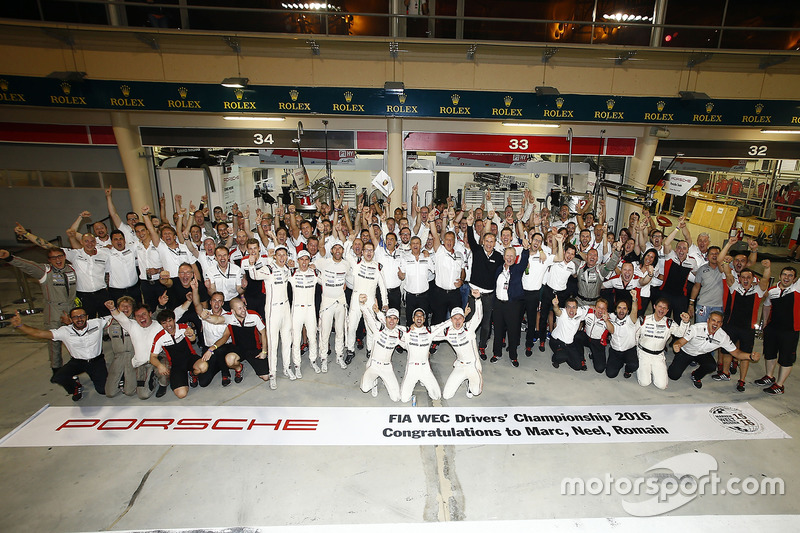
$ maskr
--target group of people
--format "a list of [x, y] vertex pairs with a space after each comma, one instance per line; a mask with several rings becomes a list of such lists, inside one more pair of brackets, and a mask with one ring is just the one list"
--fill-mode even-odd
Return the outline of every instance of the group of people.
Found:
[[[763, 307], [765, 375], [754, 382], [770, 394], [781, 394], [794, 362], [800, 324], [800, 292], [794, 268], [783, 268], [776, 286], [769, 288], [771, 262], [761, 261], [763, 272], [756, 273], [757, 243], [750, 241], [745, 252], [734, 252], [735, 236], [721, 249], [700, 233], [694, 242], [684, 219], [666, 236], [646, 211], [631, 213], [627, 227], [609, 232], [603, 201], [589, 197], [572, 213], [568, 205], [538, 211], [528, 190], [519, 209], [493, 206], [489, 190], [482, 206], [456, 208], [453, 199], [420, 206], [415, 185], [410, 206], [366, 205], [364, 197], [352, 211], [340, 201], [316, 204], [316, 212], [303, 215], [291, 205], [273, 213], [240, 211], [234, 203], [229, 215], [219, 207], [209, 210], [205, 196], [197, 207], [176, 196], [171, 224], [167, 219], [163, 195], [159, 217], [146, 207], [119, 217], [109, 189], [105, 192], [112, 231], [99, 221], [80, 234], [80, 226], [91, 214], [84, 211], [67, 231], [71, 247], [59, 248], [17, 224], [15, 232], [47, 250], [48, 264], [29, 262], [0, 249], [0, 257], [40, 281], [46, 301], [44, 330], [30, 327], [15, 316], [11, 323], [25, 334], [48, 340], [53, 379], [79, 400], [84, 390], [76, 376], [86, 371], [99, 394], [161, 396], [170, 388], [182, 399], [192, 386], [208, 386], [219, 372], [223, 386], [242, 381], [245, 363], [275, 390], [279, 355], [284, 377], [302, 380], [303, 354], [314, 372], [327, 372], [329, 354], [344, 369], [353, 363], [357, 350], [367, 349], [361, 389], [376, 395], [380, 378], [393, 401], [409, 401], [419, 381], [433, 399], [452, 397], [465, 380], [468, 396], [480, 394], [489, 338], [493, 338], [490, 361], [498, 364], [506, 354], [513, 367], [520, 367], [518, 352], [523, 341], [526, 356], [545, 351], [548, 338], [553, 366], [587, 371], [587, 354], [594, 370], [611, 378], [636, 376], [640, 385], [664, 388], [692, 365], [691, 382], [698, 388], [709, 373], [715, 381], [727, 381], [738, 371], [737, 390], [744, 391], [748, 364], [761, 358], [752, 350]], [[442, 391], [428, 361], [442, 342], [449, 343], [455, 354], [454, 368]], [[393, 374], [392, 355], [408, 351], [402, 386]], [[64, 364], [60, 344], [68, 347], [71, 358]], [[671, 340], [674, 356], [669, 367], [666, 362]]]

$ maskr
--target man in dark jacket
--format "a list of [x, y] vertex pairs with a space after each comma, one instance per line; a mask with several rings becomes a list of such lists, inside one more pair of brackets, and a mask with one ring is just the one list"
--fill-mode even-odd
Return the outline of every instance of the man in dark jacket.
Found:
[[494, 294], [497, 270], [504, 264], [503, 254], [495, 250], [496, 236], [489, 232], [489, 224], [486, 224], [486, 231], [481, 237], [482, 245], [476, 240], [471, 226], [474, 221], [471, 211], [467, 220], [468, 227], [466, 231], [469, 245], [472, 252], [472, 265], [470, 281], [470, 286], [480, 291], [483, 304], [483, 318], [480, 325], [480, 332], [478, 340], [478, 346], [481, 358], [486, 359], [485, 351], [491, 331], [494, 302]]
[[495, 329], [494, 333], [493, 354], [490, 362], [495, 363], [502, 357], [502, 339], [507, 336], [508, 345], [507, 349], [512, 365], [518, 368], [517, 348], [520, 342], [521, 328], [521, 312], [524, 301], [524, 293], [522, 285], [522, 278], [528, 263], [530, 243], [525, 239], [523, 243], [523, 250], [520, 262], [516, 264], [516, 252], [513, 247], [506, 248], [504, 255], [504, 264], [495, 272], [495, 303], [493, 315]]

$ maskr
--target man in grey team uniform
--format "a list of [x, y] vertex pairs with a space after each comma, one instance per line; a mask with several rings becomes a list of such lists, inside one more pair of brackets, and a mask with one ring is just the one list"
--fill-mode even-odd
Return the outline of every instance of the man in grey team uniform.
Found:
[[[75, 305], [77, 279], [74, 268], [66, 262], [66, 254], [60, 249], [55, 248], [47, 250], [48, 264], [42, 264], [15, 257], [6, 250], [0, 250], [0, 258], [39, 281], [45, 301], [44, 310], [44, 328], [49, 329], [56, 329], [71, 322], [68, 317], [68, 313]], [[63, 344], [59, 341], [51, 340], [48, 347], [51, 367], [53, 377], [63, 364], [61, 349]]]

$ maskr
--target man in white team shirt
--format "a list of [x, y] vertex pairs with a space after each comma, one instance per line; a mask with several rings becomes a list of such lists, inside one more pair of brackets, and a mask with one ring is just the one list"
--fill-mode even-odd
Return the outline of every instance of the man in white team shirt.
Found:
[[[354, 282], [350, 306], [348, 313], [347, 346], [347, 353], [344, 364], [350, 364], [355, 356], [356, 333], [361, 316], [361, 310], [358, 303], [361, 295], [367, 295], [367, 300], [366, 304], [369, 309], [375, 300], [376, 288], [380, 290], [384, 311], [388, 310], [388, 296], [382, 272], [381, 264], [374, 260], [374, 245], [371, 241], [363, 245], [363, 257], [357, 261], [349, 260], [349, 266], [353, 273]], [[368, 329], [366, 346], [368, 355], [373, 343], [373, 338]]]
[[106, 264], [108, 276], [109, 295], [112, 300], [116, 301], [123, 296], [128, 296], [137, 301], [141, 301], [141, 295], [135, 261], [136, 257], [135, 251], [127, 246], [125, 236], [121, 230], [113, 230], [110, 235], [112, 246]]
[[207, 276], [207, 286], [209, 294], [216, 292], [221, 292], [224, 296], [225, 301], [228, 302], [243, 293], [242, 282], [243, 271], [240, 267], [230, 261], [229, 250], [223, 246], [218, 246], [215, 250], [215, 264], [207, 273], [204, 269], [204, 275]]
[[760, 354], [756, 352], [749, 353], [739, 350], [722, 327], [724, 316], [721, 311], [711, 311], [705, 323], [697, 323], [688, 328], [684, 336], [676, 341], [673, 345], [675, 356], [668, 370], [668, 375], [671, 380], [678, 380], [689, 365], [691, 361], [697, 361], [698, 367], [690, 374], [693, 385], [698, 389], [702, 387], [701, 379], [706, 375], [715, 371], [717, 367], [713, 353], [719, 348], [723, 348], [736, 359], [756, 362], [760, 360]]
[[576, 299], [571, 297], [567, 299], [563, 310], [559, 305], [558, 296], [553, 296], [552, 306], [556, 319], [556, 323], [551, 336], [550, 345], [553, 352], [552, 361], [554, 368], [559, 368], [560, 364], [566, 362], [574, 371], [587, 370], [583, 354], [583, 347], [575, 341], [575, 336], [579, 329], [581, 323], [586, 317], [590, 308], [586, 306], [579, 307]]
[[611, 334], [611, 338], [605, 372], [607, 377], [615, 379], [624, 365], [625, 368], [624, 376], [627, 380], [638, 368], [639, 363], [636, 351], [636, 341], [635, 334], [638, 309], [637, 302], [637, 294], [635, 290], [630, 290], [631, 301], [624, 299], [617, 301], [615, 314], [608, 314], [605, 318], [606, 327]]
[[199, 294], [199, 285], [196, 280], [192, 280], [192, 302], [196, 312], [201, 320], [204, 345], [212, 349], [206, 351], [201, 357], [208, 365], [207, 371], [198, 377], [199, 385], [204, 388], [209, 385], [218, 371], [222, 374], [222, 387], [230, 385], [230, 370], [225, 360], [226, 356], [231, 350], [233, 346], [230, 337], [215, 347], [214, 343], [222, 338], [228, 327], [225, 323], [217, 323], [207, 320], [210, 315], [223, 320], [225, 297], [221, 292], [212, 292], [209, 299], [209, 309], [203, 308]]
[[317, 316], [315, 306], [315, 297], [318, 278], [314, 269], [309, 268], [311, 260], [311, 254], [306, 250], [301, 250], [297, 255], [299, 268], [293, 270], [289, 279], [293, 294], [292, 309], [292, 353], [295, 378], [302, 379], [301, 364], [301, 349], [303, 328], [305, 327], [309, 345], [309, 358], [312, 367], [316, 373], [322, 372], [316, 362], [318, 357], [317, 342]]
[[465, 314], [469, 314], [469, 308], [465, 311], [460, 308], [453, 309], [449, 322], [442, 328], [437, 328], [433, 341], [444, 341], [450, 344], [456, 356], [453, 369], [445, 384], [442, 394], [443, 399], [452, 399], [462, 382], [468, 381], [466, 394], [469, 399], [482, 393], [482, 373], [481, 362], [478, 356], [476, 333], [480, 325], [483, 316], [481, 292], [476, 289], [472, 289], [471, 294], [474, 300], [475, 309], [469, 321], [465, 321]]
[[169, 272], [169, 277], [176, 277], [178, 272], [178, 267], [184, 262], [192, 265], [197, 261], [186, 245], [178, 241], [178, 236], [176, 230], [170, 226], [163, 226], [160, 234], [153, 225], [149, 216], [150, 210], [150, 206], [143, 206], [142, 211], [145, 225], [150, 233], [151, 239], [153, 244], [157, 250], [162, 263], [163, 270]]
[[391, 400], [396, 402], [400, 400], [400, 388], [392, 366], [391, 358], [396, 348], [400, 345], [405, 330], [398, 325], [399, 321], [399, 312], [393, 308], [387, 311], [385, 317], [378, 308], [377, 303], [373, 303], [372, 310], [367, 307], [367, 295], [360, 295], [359, 301], [367, 330], [374, 337], [374, 345], [364, 373], [362, 377], [360, 387], [363, 392], [371, 391], [373, 398], [378, 396], [378, 378], [382, 379]]
[[[343, 368], [347, 367], [344, 360], [344, 351], [346, 323], [346, 307], [345, 288], [348, 263], [342, 259], [344, 248], [341, 242], [336, 240], [331, 248], [330, 257], [322, 256], [315, 265], [321, 278], [322, 295], [319, 324], [319, 356], [321, 360], [321, 372], [327, 372], [331, 330], [335, 321], [335, 343], [336, 361]], [[324, 252], [325, 246], [320, 248], [320, 254]]]

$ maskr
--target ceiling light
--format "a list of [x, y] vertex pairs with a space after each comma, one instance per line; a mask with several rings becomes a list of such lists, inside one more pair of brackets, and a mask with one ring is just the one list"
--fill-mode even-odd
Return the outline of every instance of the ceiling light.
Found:
[[384, 85], [384, 90], [386, 94], [399, 95], [404, 93], [404, 82], [397, 82], [387, 81]]
[[222, 117], [224, 120], [241, 121], [284, 121], [285, 117], [256, 116], [237, 115], [227, 115]]
[[800, 135], [800, 130], [774, 130], [762, 129], [761, 132], [763, 134], [795, 134]]
[[545, 86], [538, 86], [534, 88], [536, 95], [540, 97], [545, 96], [559, 96], [560, 92], [555, 87]]
[[502, 126], [513, 127], [529, 127], [552, 128], [559, 128], [561, 124], [551, 123], [534, 123], [512, 122], [502, 122]]
[[692, 100], [711, 100], [711, 97], [705, 93], [701, 92], [693, 91], [679, 91], [680, 98], [685, 101]]
[[87, 76], [86, 72], [78, 71], [53, 71], [45, 77], [52, 78], [74, 83], [83, 81]]
[[224, 79], [221, 83], [222, 87], [235, 88], [244, 88], [248, 86], [249, 80], [248, 78], [238, 77], [230, 77]]

